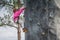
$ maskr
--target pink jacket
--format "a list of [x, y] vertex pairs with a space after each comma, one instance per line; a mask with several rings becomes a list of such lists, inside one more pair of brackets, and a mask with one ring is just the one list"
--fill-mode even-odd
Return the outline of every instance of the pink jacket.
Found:
[[24, 11], [25, 7], [21, 7], [20, 9], [15, 12], [14, 12], [13, 17], [14, 23], [17, 19], [18, 21], [18, 18], [23, 11]]

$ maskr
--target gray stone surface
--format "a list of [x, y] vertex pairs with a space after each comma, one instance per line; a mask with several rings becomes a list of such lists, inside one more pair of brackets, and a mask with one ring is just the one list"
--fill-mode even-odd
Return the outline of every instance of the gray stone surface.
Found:
[[57, 33], [57, 38], [60, 40], [60, 9], [59, 9], [55, 11], [57, 12], [56, 13], [55, 20], [54, 20]]
[[57, 40], [57, 35], [56, 37], [57, 33], [56, 31], [55, 20], [54, 22], [55, 19], [57, 7], [56, 6], [54, 0], [24, 0], [26, 8], [24, 15], [25, 19], [24, 27], [28, 29], [28, 32], [25, 33], [25, 40]]

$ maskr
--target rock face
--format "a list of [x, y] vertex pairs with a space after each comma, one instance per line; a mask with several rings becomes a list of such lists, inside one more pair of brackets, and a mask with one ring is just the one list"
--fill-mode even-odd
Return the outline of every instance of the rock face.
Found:
[[25, 19], [24, 27], [28, 29], [28, 32], [25, 33], [25, 40], [57, 40], [57, 36], [55, 35], [57, 35], [55, 23], [55, 19], [57, 7], [56, 6], [54, 0], [24, 0], [26, 8], [24, 15]]
[[54, 20], [57, 33], [57, 36], [58, 40], [60, 40], [60, 9], [57, 9], [56, 12], [55, 20]]
[[55, 0], [56, 5], [60, 8], [60, 0]]

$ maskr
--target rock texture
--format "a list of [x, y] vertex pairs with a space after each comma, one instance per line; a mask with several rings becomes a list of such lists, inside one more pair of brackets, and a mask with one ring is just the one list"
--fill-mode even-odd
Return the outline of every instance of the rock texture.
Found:
[[59, 7], [56, 11], [56, 15], [54, 20], [57, 33], [57, 39], [60, 40], [60, 11]]
[[[24, 27], [28, 29], [28, 32], [25, 33], [25, 40], [57, 40], [57, 28], [55, 27], [58, 27], [54, 24], [56, 24], [55, 20], [57, 12], [57, 7], [54, 1], [55, 0], [24, 0], [26, 8], [24, 15], [25, 19]], [[58, 23], [58, 22], [57, 21], [57, 23]]]

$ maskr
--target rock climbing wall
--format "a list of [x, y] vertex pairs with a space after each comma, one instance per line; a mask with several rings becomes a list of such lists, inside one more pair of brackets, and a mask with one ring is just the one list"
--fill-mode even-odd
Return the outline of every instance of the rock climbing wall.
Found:
[[24, 15], [25, 19], [24, 27], [28, 29], [28, 32], [25, 33], [25, 40], [57, 40], [56, 32], [56, 28], [54, 24], [55, 22], [54, 21], [56, 13], [57, 12], [55, 12], [57, 7], [56, 6], [54, 0], [24, 0], [25, 5], [26, 7]]
[[60, 40], [60, 11], [59, 7], [56, 11], [56, 15], [54, 20], [55, 22], [55, 24], [54, 24], [56, 28], [57, 34], [57, 39]]

